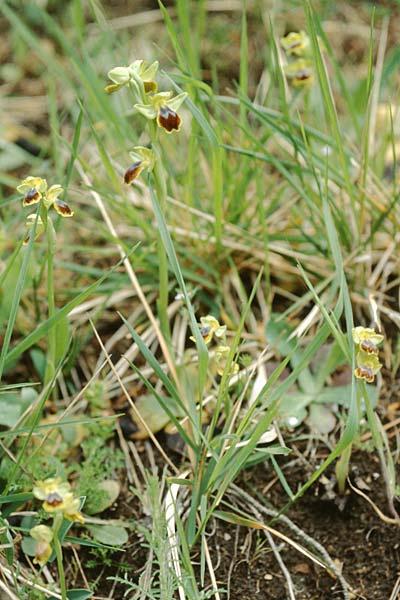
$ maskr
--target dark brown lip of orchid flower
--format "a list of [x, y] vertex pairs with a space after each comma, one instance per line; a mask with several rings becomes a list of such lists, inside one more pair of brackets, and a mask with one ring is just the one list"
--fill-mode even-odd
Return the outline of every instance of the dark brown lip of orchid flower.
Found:
[[63, 501], [62, 497], [56, 492], [52, 492], [50, 493], [49, 493], [46, 499], [47, 504], [51, 505], [52, 506], [56, 506], [60, 505]]
[[294, 41], [290, 44], [287, 47], [288, 50], [292, 50], [302, 45], [302, 40], [298, 40]]
[[55, 209], [60, 215], [65, 216], [72, 216], [73, 214], [72, 210], [70, 208], [67, 203], [62, 200], [58, 199], [56, 199], [54, 203], [54, 207]]
[[200, 328], [200, 333], [203, 338], [205, 338], [210, 334], [211, 330], [212, 329], [208, 326]]
[[295, 78], [300, 81], [305, 81], [311, 78], [311, 71], [310, 71], [306, 69], [302, 69], [304, 70], [300, 70], [295, 74]]
[[137, 162], [131, 165], [127, 170], [124, 175], [124, 180], [125, 184], [129, 184], [133, 182], [139, 175], [142, 169], [142, 161], [137, 161]]
[[357, 367], [355, 371], [356, 377], [364, 379], [369, 383], [372, 383], [374, 380], [374, 375], [372, 371], [369, 367]]
[[169, 107], [166, 105], [162, 105], [159, 109], [157, 120], [158, 124], [162, 127], [169, 133], [175, 130], [179, 131], [182, 121], [179, 115]]
[[372, 342], [369, 340], [364, 340], [360, 343], [360, 347], [362, 351], [368, 354], [378, 355], [379, 351], [378, 347]]
[[24, 198], [24, 205], [28, 205], [36, 202], [40, 197], [40, 193], [36, 188], [32, 188], [32, 189], [28, 191]]

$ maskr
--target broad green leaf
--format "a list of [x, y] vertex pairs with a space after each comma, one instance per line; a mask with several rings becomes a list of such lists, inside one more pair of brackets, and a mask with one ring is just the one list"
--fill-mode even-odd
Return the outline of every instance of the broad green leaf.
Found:
[[128, 536], [127, 532], [125, 528], [119, 525], [86, 525], [87, 528], [94, 538], [96, 540], [103, 544], [110, 546], [121, 546], [128, 541]]
[[36, 401], [38, 394], [34, 388], [26, 386], [12, 393], [4, 393], [0, 394], [0, 424], [9, 427], [13, 427], [17, 422], [20, 417], [28, 407]]
[[57, 349], [56, 356], [56, 364], [58, 364], [65, 356], [68, 350], [71, 340], [71, 328], [68, 317], [66, 315], [57, 323], [56, 328]]
[[309, 412], [307, 423], [315, 430], [322, 434], [327, 434], [331, 432], [335, 427], [337, 420], [333, 412], [326, 405], [313, 403], [310, 407]]
[[0, 424], [9, 427], [13, 427], [17, 422], [22, 413], [22, 408], [21, 399], [19, 394], [2, 394], [0, 397]]
[[30, 500], [34, 497], [32, 493], [30, 492], [24, 493], [26, 492], [22, 493], [12, 494], [4, 496], [0, 496], [0, 504], [19, 503], [19, 505], [21, 505]]
[[47, 358], [45, 352], [41, 348], [35, 347], [30, 350], [29, 354], [35, 369], [41, 380], [43, 381], [44, 379], [47, 363]]
[[21, 546], [24, 553], [28, 556], [33, 557], [35, 556], [36, 542], [33, 538], [29, 536], [25, 536], [22, 540]]
[[70, 600], [85, 600], [93, 595], [93, 592], [89, 590], [83, 589], [73, 589], [71, 590], [67, 590], [67, 599]]
[[114, 480], [105, 480], [96, 485], [96, 487], [100, 493], [98, 498], [94, 504], [94, 507], [90, 510], [90, 514], [95, 514], [100, 513], [107, 509], [111, 507], [117, 499], [120, 493], [121, 487], [118, 481]]
[[68, 424], [62, 424], [60, 427], [61, 433], [64, 439], [70, 447], [75, 447], [79, 446], [82, 441], [89, 435], [89, 431], [83, 425], [77, 417], [75, 422]]
[[[151, 394], [147, 394], [136, 399], [136, 407], [142, 418], [150, 429], [154, 434], [162, 429], [170, 422], [170, 418], [161, 405], [158, 398]], [[162, 397], [163, 404], [168, 406], [171, 412], [177, 417], [183, 417], [184, 415], [183, 411], [171, 397]], [[134, 437], [140, 439], [147, 438], [148, 434], [141, 423], [140, 419], [135, 418], [135, 414], [133, 411], [131, 417], [135, 422], [138, 428], [138, 431]]]

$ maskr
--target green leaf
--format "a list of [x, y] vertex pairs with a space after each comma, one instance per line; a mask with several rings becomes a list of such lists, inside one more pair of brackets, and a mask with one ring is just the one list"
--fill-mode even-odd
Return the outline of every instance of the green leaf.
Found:
[[36, 371], [42, 381], [43, 381], [47, 364], [47, 358], [45, 352], [41, 349], [36, 347], [31, 349], [30, 353], [30, 357], [32, 361]]
[[[165, 411], [159, 401], [159, 399], [152, 394], [146, 394], [137, 398], [135, 403], [136, 407], [142, 418], [153, 433], [157, 432], [164, 428], [170, 421], [170, 417]], [[183, 417], [184, 413], [172, 397], [162, 397], [164, 407], [167, 404], [171, 412], [177, 417]], [[136, 424], [139, 430], [140, 438], [144, 437], [144, 438], [148, 437], [147, 431], [144, 428], [141, 421], [137, 418], [135, 418], [135, 413], [132, 413], [132, 417]]]
[[23, 538], [21, 545], [23, 551], [27, 556], [34, 557], [36, 552], [35, 553], [36, 547], [36, 540], [29, 536], [27, 536]]
[[[296, 392], [286, 394], [282, 400], [279, 409], [279, 418], [284, 421], [287, 426], [292, 427], [296, 427], [303, 422], [307, 415], [307, 409], [310, 405], [310, 411], [313, 410], [316, 420], [322, 417], [322, 413], [327, 416], [326, 409], [318, 413], [318, 409], [314, 409], [314, 405], [328, 404], [336, 404], [346, 408], [350, 408], [352, 390], [352, 384], [326, 388], [315, 394]], [[376, 406], [378, 395], [377, 388], [373, 386], [368, 386], [367, 389], [368, 396], [372, 406]], [[315, 428], [320, 429], [316, 423]]]
[[103, 544], [110, 546], [121, 546], [128, 541], [128, 535], [125, 528], [119, 525], [108, 525], [86, 525], [87, 528], [94, 538], [96, 540]]
[[[286, 394], [280, 405], [280, 413], [285, 413], [292, 414], [291, 410], [301, 407], [304, 407], [313, 402], [321, 404], [337, 404], [349, 408], [350, 404], [352, 387], [351, 383], [346, 385], [325, 388], [320, 392], [316, 394], [310, 394], [299, 392], [297, 392]], [[376, 405], [378, 395], [376, 386], [368, 386], [367, 390], [368, 396], [373, 406]]]
[[0, 525], [3, 531], [0, 534], [0, 543], [4, 552], [8, 565], [12, 567], [14, 560], [14, 542], [11, 534], [9, 528], [8, 524], [5, 520], [0, 518]]
[[[107, 421], [114, 420], [122, 416], [123, 416], [123, 412], [118, 414], [105, 416], [95, 417], [90, 417], [71, 420], [61, 420], [56, 423], [50, 423], [43, 425], [39, 425], [34, 428], [36, 433], [47, 430], [57, 428], [63, 428], [70, 425], [75, 426], [78, 424], [83, 424], [103, 421]], [[5, 438], [15, 437], [21, 434], [30, 433], [31, 429], [30, 427], [21, 427], [12, 431], [0, 431], [0, 439]], [[1, 496], [0, 499], [1, 502]]]
[[297, 428], [306, 418], [308, 413], [307, 410], [308, 405], [312, 402], [313, 397], [311, 394], [297, 393], [289, 394], [284, 397], [279, 408], [279, 420], [284, 423], [287, 428]]
[[38, 395], [35, 389], [31, 387], [24, 387], [16, 393], [4, 393], [0, 394], [0, 424], [8, 427], [12, 427], [16, 424], [20, 417], [26, 409], [30, 405], [36, 401]]
[[29, 492], [27, 493], [20, 493], [3, 496], [0, 496], [0, 505], [2, 504], [17, 503], [20, 505], [24, 504], [25, 502], [30, 500], [34, 498], [33, 493]]
[[89, 590], [83, 589], [75, 589], [71, 590], [67, 590], [67, 596], [68, 600], [84, 600], [91, 597], [93, 594], [93, 592]]
[[56, 356], [56, 365], [63, 359], [66, 354], [70, 344], [71, 338], [71, 329], [69, 321], [67, 317], [65, 316], [57, 323], [56, 328], [57, 349]]
[[[298, 343], [296, 337], [290, 337], [294, 330], [287, 320], [283, 320], [281, 315], [277, 314], [272, 314], [266, 328], [266, 338], [270, 345], [277, 349], [282, 356], [292, 353], [290, 361], [293, 370], [301, 363], [304, 353], [302, 348], [297, 347]], [[304, 392], [313, 393], [316, 391], [316, 383], [308, 367], [305, 365], [298, 375], [298, 383]]]
[[331, 432], [334, 428], [337, 420], [335, 416], [332, 411], [326, 405], [313, 403], [310, 407], [308, 422], [311, 427], [317, 431], [322, 434], [327, 434]]
[[79, 445], [82, 441], [88, 434], [88, 432], [83, 426], [77, 418], [75, 422], [71, 423], [60, 426], [60, 430], [64, 439], [71, 447], [75, 447]]
[[258, 521], [244, 517], [235, 513], [227, 511], [215, 510], [214, 513], [214, 517], [222, 520], [226, 522], [254, 529], [263, 529], [265, 528], [264, 524]]
[[0, 424], [9, 427], [13, 427], [17, 422], [19, 418], [22, 413], [22, 408], [21, 404], [20, 395], [14, 394], [4, 394], [0, 396]]
[[244, 468], [248, 468], [255, 465], [265, 461], [272, 455], [288, 455], [292, 451], [288, 448], [281, 446], [270, 446], [264, 449], [262, 448], [257, 448], [254, 452], [247, 460]]
[[95, 548], [108, 549], [113, 548], [113, 550], [117, 550], [123, 552], [124, 550], [113, 547], [108, 546], [95, 541], [91, 539], [86, 539], [73, 536], [68, 536], [68, 535], [64, 538], [64, 542], [68, 542], [76, 545], [85, 546], [89, 548]]
[[120, 485], [118, 481], [114, 480], [104, 480], [97, 485], [97, 489], [101, 492], [96, 499], [94, 505], [90, 511], [87, 511], [91, 514], [95, 514], [100, 513], [107, 509], [111, 507], [118, 497], [120, 492]]
[[[5, 365], [8, 365], [18, 358], [23, 353], [45, 336], [51, 328], [59, 324], [74, 308], [78, 306], [92, 294], [120, 265], [123, 259], [121, 259], [113, 268], [95, 282], [87, 287], [84, 291], [80, 293], [61, 309], [52, 317], [39, 325], [10, 351], [7, 354], [5, 361]], [[1, 371], [1, 360], [0, 362], [0, 373]]]

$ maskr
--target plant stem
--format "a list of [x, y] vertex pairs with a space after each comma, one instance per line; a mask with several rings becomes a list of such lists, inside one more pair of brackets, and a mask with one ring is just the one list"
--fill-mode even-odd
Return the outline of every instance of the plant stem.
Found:
[[[159, 297], [157, 303], [158, 315], [160, 324], [160, 328], [167, 342], [171, 337], [169, 321], [167, 313], [169, 288], [168, 267], [168, 261], [167, 256], [159, 230], [157, 233], [157, 247], [159, 274]], [[158, 148], [159, 147], [157, 125], [155, 121], [148, 121], [148, 128], [151, 146], [155, 155], [155, 163], [153, 171], [153, 177], [155, 190], [158, 201], [163, 212], [165, 212], [167, 201], [166, 178]], [[135, 102], [139, 101], [145, 104], [148, 102], [142, 81], [137, 81], [133, 84], [131, 81], [129, 88]]]
[[367, 418], [373, 440], [380, 459], [381, 467], [385, 483], [388, 502], [390, 511], [394, 516], [396, 518], [400, 518], [394, 506], [393, 499], [394, 493], [389, 470], [385, 457], [384, 446], [381, 432], [379, 430], [379, 419], [374, 410], [367, 392], [366, 383], [362, 381], [363, 391], [363, 395], [365, 402]]
[[[168, 266], [168, 260], [160, 232], [158, 230], [157, 235], [157, 248], [159, 268], [159, 287], [158, 310], [161, 330], [168, 341], [171, 337], [169, 321], [167, 312], [168, 304], [169, 285]], [[167, 195], [165, 183], [166, 179], [160, 156], [158, 152], [157, 148], [153, 148], [156, 158], [153, 174], [156, 194], [162, 211], [165, 215], [165, 211], [167, 200]], [[153, 123], [151, 123], [152, 128], [154, 131]]]
[[352, 444], [349, 444], [343, 451], [340, 456], [336, 464], [335, 471], [338, 484], [339, 495], [344, 495], [346, 487], [346, 482], [349, 472], [349, 465], [352, 449]]
[[[339, 495], [344, 495], [346, 488], [346, 481], [348, 477], [349, 473], [349, 465], [352, 451], [353, 443], [351, 443], [345, 447], [339, 457], [335, 467], [335, 472], [338, 484]], [[361, 402], [363, 395], [363, 390], [366, 394], [366, 389], [362, 390], [359, 385], [356, 388], [357, 395], [357, 399], [358, 415], [360, 415]]]
[[[54, 283], [54, 261], [56, 234], [50, 217], [47, 216], [46, 220], [47, 251], [47, 291], [48, 313], [48, 318], [50, 319], [54, 316], [55, 312]], [[49, 383], [53, 377], [55, 372], [56, 354], [56, 346], [57, 342], [56, 337], [56, 330], [54, 326], [50, 328], [48, 335], [48, 352], [46, 369], [45, 374], [45, 386]]]
[[55, 515], [53, 526], [53, 532], [54, 536], [53, 540], [54, 550], [56, 555], [59, 577], [61, 592], [62, 600], [67, 600], [67, 593], [65, 577], [63, 562], [62, 547], [58, 536], [59, 530], [63, 520], [63, 516], [61, 513]]

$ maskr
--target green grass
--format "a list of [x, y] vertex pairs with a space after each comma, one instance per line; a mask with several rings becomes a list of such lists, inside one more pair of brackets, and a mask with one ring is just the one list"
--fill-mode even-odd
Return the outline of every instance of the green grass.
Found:
[[[21, 562], [12, 548], [22, 530], [27, 555], [29, 528], [48, 517], [30, 494], [34, 480], [57, 476], [70, 479], [91, 516], [85, 525], [74, 525], [74, 537], [105, 558], [110, 546], [125, 551], [138, 538], [147, 558], [137, 579], [124, 567], [99, 582], [91, 571], [66, 582], [77, 598], [110, 580], [137, 597], [195, 599], [224, 596], [226, 586], [217, 581], [210, 530], [215, 519], [269, 532], [267, 519], [262, 524], [244, 494], [241, 507], [230, 504], [245, 469], [265, 461], [282, 484], [281, 504], [269, 516], [278, 528], [286, 510], [335, 462], [340, 491], [345, 491], [352, 449], [360, 444], [360, 434], [370, 431], [386, 484], [388, 511], [397, 520], [395, 457], [380, 421], [386, 414], [377, 404], [384, 378], [370, 385], [354, 379], [355, 354], [351, 331], [356, 324], [379, 329], [386, 335], [381, 359], [390, 380], [400, 314], [392, 307], [397, 278], [398, 187], [383, 174], [391, 161], [396, 177], [396, 105], [382, 126], [377, 113], [396, 92], [397, 54], [390, 48], [385, 60], [385, 15], [372, 13], [365, 37], [365, 67], [354, 77], [351, 64], [338, 57], [340, 43], [323, 30], [329, 8], [323, 4], [317, 12], [307, 0], [297, 10], [309, 40], [314, 81], [310, 86], [294, 88], [281, 65], [296, 58], [286, 57], [279, 40], [291, 20], [283, 9], [265, 17], [257, 3], [217, 13], [212, 3], [177, 1], [172, 8], [161, 7], [146, 27], [109, 18], [99, 2], [72, 2], [65, 10], [57, 1], [49, 11], [32, 2], [22, 14], [10, 0], [1, 6], [18, 72], [10, 81], [10, 107], [22, 94], [29, 107], [29, 77], [47, 103], [38, 120], [45, 135], [32, 133], [32, 141], [40, 146], [39, 157], [20, 150], [11, 135], [0, 152], [2, 251], [0, 319], [2, 326], [0, 417], [0, 477], [3, 487], [0, 535], [10, 591], [23, 598], [26, 581], [34, 578], [38, 598], [48, 584], [41, 571]], [[169, 135], [135, 111], [128, 86], [109, 96], [104, 91], [109, 70], [140, 58], [160, 61], [159, 89], [189, 93], [181, 109], [183, 128]], [[60, 183], [75, 217], [61, 220], [53, 210], [54, 230], [22, 247], [27, 213], [15, 187], [29, 174], [47, 179], [49, 185]], [[306, 433], [315, 447], [329, 436], [329, 454], [295, 490], [282, 463]], [[218, 54], [217, 19], [227, 19], [238, 58], [236, 71], [204, 72], [204, 36]], [[122, 177], [129, 165], [129, 150], [150, 143], [157, 156], [156, 167], [126, 187]], [[218, 343], [205, 344], [198, 322], [209, 313], [227, 326], [224, 360], [218, 374]], [[116, 498], [96, 509], [94, 491], [112, 479], [123, 483], [112, 516], [104, 512]], [[164, 427], [179, 434], [179, 453], [172, 453], [155, 436]], [[138, 427], [134, 442], [124, 439], [120, 414], [128, 411]], [[8, 524], [6, 517], [21, 508], [36, 512], [31, 523]], [[316, 545], [305, 556], [332, 569], [331, 557]], [[261, 71], [253, 61], [254, 47], [263, 39]], [[338, 370], [348, 371], [347, 384], [333, 386]], [[266, 431], [275, 431], [268, 446], [263, 444]], [[33, 55], [34, 77], [25, 67]], [[135, 496], [135, 511], [126, 511]], [[345, 581], [336, 573], [348, 598]]]

